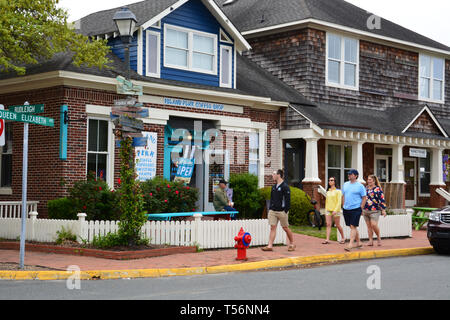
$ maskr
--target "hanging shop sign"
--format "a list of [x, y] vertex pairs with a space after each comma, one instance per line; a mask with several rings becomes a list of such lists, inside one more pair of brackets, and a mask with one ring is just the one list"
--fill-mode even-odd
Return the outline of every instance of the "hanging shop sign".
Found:
[[425, 149], [410, 148], [409, 151], [409, 155], [410, 157], [423, 158], [427, 158], [427, 150]]

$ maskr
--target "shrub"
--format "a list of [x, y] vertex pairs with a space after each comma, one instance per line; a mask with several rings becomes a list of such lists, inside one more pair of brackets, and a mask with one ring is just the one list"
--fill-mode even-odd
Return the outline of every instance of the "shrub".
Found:
[[86, 180], [76, 182], [73, 187], [69, 191], [69, 199], [72, 201], [74, 210], [78, 213], [82, 212], [87, 214], [86, 220], [118, 220], [120, 216], [120, 212], [118, 208], [118, 198], [115, 192], [111, 191], [108, 185], [105, 181], [98, 179], [91, 173], [89, 173]]
[[47, 202], [48, 210], [48, 214], [50, 219], [73, 220], [77, 220], [77, 211], [74, 207], [73, 199], [68, 198], [58, 198], [60, 199], [51, 200]]
[[239, 213], [238, 217], [241, 219], [255, 219], [260, 218], [259, 213], [260, 209], [264, 206], [261, 203], [261, 196], [258, 190], [258, 180], [257, 176], [247, 173], [242, 174], [232, 174], [230, 178], [230, 186], [233, 190], [233, 197], [234, 207]]
[[63, 243], [65, 241], [75, 241], [77, 240], [77, 236], [69, 229], [67, 230], [63, 227], [62, 227], [61, 231], [57, 231], [57, 238], [55, 242], [55, 243], [59, 245]]
[[186, 186], [180, 182], [172, 182], [160, 177], [154, 177], [156, 178], [141, 183], [141, 188], [144, 195], [145, 209], [148, 213], [168, 213], [191, 212], [196, 210], [196, 203], [199, 197], [197, 189]]
[[[310, 202], [311, 200], [309, 196], [302, 190], [294, 187], [290, 187], [291, 193], [291, 207], [289, 213], [289, 223], [292, 225], [304, 225], [308, 224], [307, 218], [307, 214], [313, 207]], [[270, 200], [271, 192], [271, 187], [267, 187], [259, 190], [262, 200], [261, 204], [265, 206], [265, 200]]]

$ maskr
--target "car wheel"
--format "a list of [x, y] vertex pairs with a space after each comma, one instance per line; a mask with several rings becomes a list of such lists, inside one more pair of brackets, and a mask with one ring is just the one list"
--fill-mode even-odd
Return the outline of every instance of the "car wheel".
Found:
[[450, 248], [448, 247], [444, 247], [437, 245], [433, 245], [434, 250], [439, 254], [447, 255], [450, 254]]

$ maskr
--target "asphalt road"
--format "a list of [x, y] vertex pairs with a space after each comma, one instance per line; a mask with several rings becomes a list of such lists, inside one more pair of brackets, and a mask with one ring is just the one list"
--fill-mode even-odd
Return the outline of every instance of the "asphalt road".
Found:
[[411, 257], [383, 259], [317, 267], [309, 269], [239, 273], [180, 277], [141, 279], [99, 280], [74, 282], [60, 281], [18, 281], [0, 280], [0, 300], [33, 299], [70, 300], [85, 299], [89, 300], [104, 299], [116, 299], [183, 300], [295, 300], [310, 299], [314, 300], [357, 299], [370, 300], [391, 299], [396, 300], [421, 299], [450, 299], [450, 256], [427, 255]]

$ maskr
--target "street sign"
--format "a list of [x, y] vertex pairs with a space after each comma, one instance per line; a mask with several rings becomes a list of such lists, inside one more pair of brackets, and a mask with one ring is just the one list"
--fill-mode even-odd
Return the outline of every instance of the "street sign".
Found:
[[38, 116], [26, 113], [18, 113], [9, 111], [1, 110], [0, 111], [0, 119], [8, 120], [13, 121], [28, 123], [40, 125], [52, 127], [54, 127], [54, 119], [40, 116]]
[[117, 84], [117, 93], [119, 94], [132, 95], [143, 95], [143, 88], [142, 86], [133, 84], [132, 81], [126, 80], [123, 76], [119, 76], [115, 79], [118, 81]]
[[117, 128], [119, 126], [124, 130], [123, 128], [126, 127], [135, 129], [139, 130], [143, 130], [144, 128], [143, 121], [141, 120], [132, 118], [124, 115], [120, 115], [119, 117], [113, 120], [113, 121]]
[[124, 107], [120, 107], [112, 110], [111, 114], [110, 114], [112, 119], [113, 117], [114, 116], [127, 115], [134, 118], [146, 118], [150, 115], [148, 109], [144, 108]]
[[[148, 139], [145, 137], [133, 137], [132, 140], [132, 147], [146, 147]], [[121, 141], [116, 141], [116, 147], [120, 148], [121, 144]]]
[[44, 104], [38, 104], [36, 105], [28, 105], [14, 106], [10, 106], [8, 110], [8, 111], [12, 112], [21, 113], [43, 113], [44, 111]]

